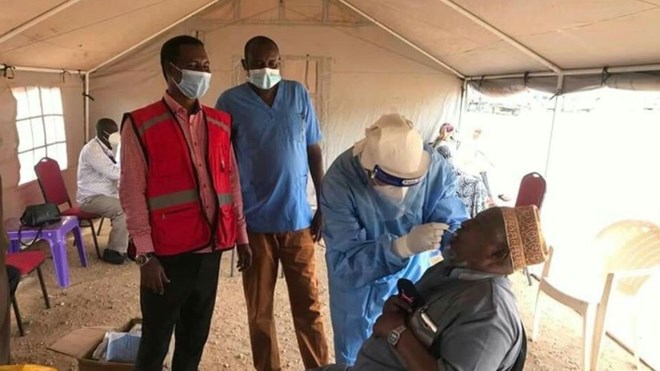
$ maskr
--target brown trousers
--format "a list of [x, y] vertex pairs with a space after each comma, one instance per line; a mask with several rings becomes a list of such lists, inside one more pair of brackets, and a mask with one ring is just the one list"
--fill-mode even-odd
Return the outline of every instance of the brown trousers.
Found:
[[284, 273], [288, 289], [292, 315], [298, 343], [304, 365], [307, 370], [327, 364], [329, 355], [320, 309], [314, 252], [315, 246], [309, 229], [285, 233], [249, 233], [249, 239], [253, 254], [252, 266], [243, 273], [243, 284], [247, 306], [249, 326], [254, 366], [259, 371], [281, 370], [275, 322], [273, 314], [274, 298], [274, 291], [277, 280], [278, 261], [282, 263]]

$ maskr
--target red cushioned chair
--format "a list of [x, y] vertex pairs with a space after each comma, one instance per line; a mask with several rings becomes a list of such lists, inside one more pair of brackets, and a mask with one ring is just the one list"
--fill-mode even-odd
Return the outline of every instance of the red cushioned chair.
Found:
[[[540, 211], [546, 191], [546, 181], [538, 172], [533, 172], [524, 176], [521, 181], [518, 194], [515, 205], [517, 207], [535, 205]], [[524, 272], [526, 274], [530, 287], [532, 283], [529, 270], [525, 267]]]
[[539, 173], [533, 172], [526, 175], [522, 178], [515, 206], [525, 206], [534, 205], [540, 209], [543, 202], [546, 189], [546, 181]]
[[10, 283], [10, 297], [14, 311], [20, 336], [25, 335], [21, 316], [15, 294], [20, 278], [29, 275], [36, 269], [42, 292], [45, 303], [47, 309], [51, 307], [41, 269], [41, 265], [46, 261], [46, 255], [37, 249], [32, 251], [25, 251], [6, 255], [7, 272]]
[[75, 216], [78, 218], [81, 227], [87, 227], [91, 228], [93, 240], [98, 257], [101, 258], [101, 254], [99, 248], [97, 240], [97, 235], [94, 225], [93, 220], [102, 217], [99, 215], [88, 213], [81, 210], [72, 204], [63, 179], [59, 165], [55, 160], [45, 157], [40, 160], [34, 168], [45, 201], [59, 206], [65, 204], [69, 207], [61, 212], [62, 215]]

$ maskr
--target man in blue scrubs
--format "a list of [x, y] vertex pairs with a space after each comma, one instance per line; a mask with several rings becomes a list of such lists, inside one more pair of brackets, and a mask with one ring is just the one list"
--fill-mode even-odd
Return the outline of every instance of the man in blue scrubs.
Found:
[[256, 36], [246, 43], [242, 64], [247, 73], [248, 82], [224, 92], [217, 101], [216, 107], [233, 115], [233, 141], [239, 168], [245, 213], [252, 255], [241, 260], [252, 259], [252, 265], [243, 272], [243, 284], [247, 307], [254, 366], [258, 370], [281, 370], [273, 312], [273, 298], [277, 275], [278, 260], [282, 264], [288, 288], [294, 325], [303, 363], [306, 368], [314, 368], [328, 363], [328, 349], [320, 309], [314, 252], [316, 243], [321, 237], [322, 216], [319, 210], [312, 216], [306, 193], [309, 171], [319, 198], [323, 172], [323, 162], [319, 143], [322, 137], [316, 115], [308, 92], [300, 83], [281, 79], [279, 50], [275, 42], [265, 36]]
[[371, 334], [373, 325], [382, 309], [386, 299], [397, 292], [397, 280], [404, 278], [416, 282], [430, 266], [430, 258], [447, 244], [446, 229], [455, 230], [467, 216], [465, 206], [457, 196], [456, 176], [451, 166], [433, 149], [425, 146], [422, 138], [410, 121], [397, 113], [383, 116], [366, 130], [366, 137], [336, 159], [324, 179], [321, 206], [326, 219], [324, 230], [334, 344], [337, 363], [350, 365], [354, 364], [359, 348]]

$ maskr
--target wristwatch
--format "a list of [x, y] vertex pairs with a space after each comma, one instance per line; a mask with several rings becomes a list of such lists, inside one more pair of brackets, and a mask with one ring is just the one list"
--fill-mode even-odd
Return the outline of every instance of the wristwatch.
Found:
[[402, 325], [392, 330], [388, 335], [387, 340], [390, 345], [394, 347], [396, 347], [401, 337], [402, 333], [406, 331], [407, 329], [406, 325]]
[[153, 254], [149, 253], [147, 254], [136, 255], [134, 260], [137, 265], [141, 267], [145, 265], [150, 261], [153, 256]]

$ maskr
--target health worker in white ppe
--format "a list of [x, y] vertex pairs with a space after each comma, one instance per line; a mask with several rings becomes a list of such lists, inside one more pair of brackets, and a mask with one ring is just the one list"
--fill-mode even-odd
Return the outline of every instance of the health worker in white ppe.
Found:
[[397, 281], [402, 278], [416, 282], [430, 265], [430, 260], [449, 240], [446, 236], [457, 228], [468, 216], [464, 205], [456, 194], [457, 182], [454, 170], [436, 151], [425, 145], [421, 136], [410, 121], [397, 113], [383, 116], [366, 130], [366, 137], [336, 159], [324, 178], [321, 199], [321, 208], [325, 217], [324, 238], [327, 248], [326, 257], [336, 362], [353, 365], [360, 346], [371, 334], [373, 324], [382, 311], [385, 300], [397, 292]]

